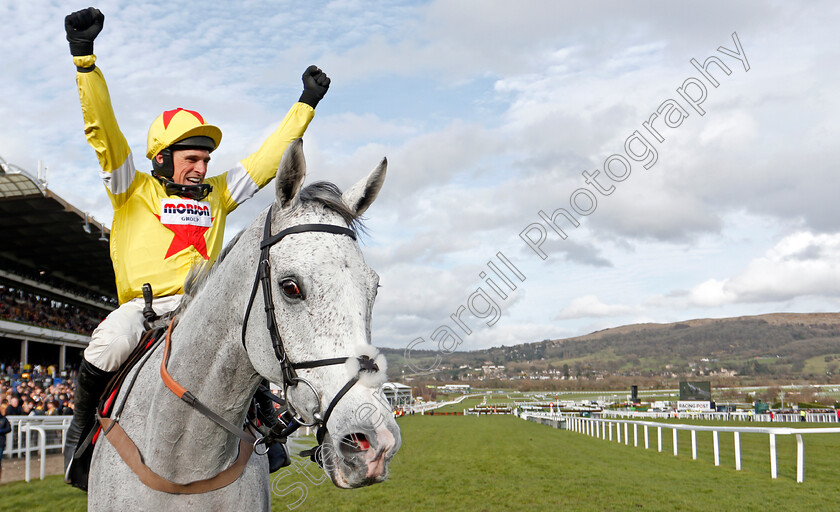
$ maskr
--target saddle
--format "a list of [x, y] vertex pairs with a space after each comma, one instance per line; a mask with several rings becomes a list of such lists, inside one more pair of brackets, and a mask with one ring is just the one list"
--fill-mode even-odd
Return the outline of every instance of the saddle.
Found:
[[[126, 378], [142, 359], [150, 355], [165, 337], [166, 327], [170, 319], [166, 317], [165, 319], [158, 319], [154, 325], [148, 325], [139, 342], [126, 361], [109, 381], [99, 401], [96, 411], [96, 417], [108, 418], [113, 411], [117, 396], [125, 383]], [[74, 452], [74, 461], [70, 468], [71, 473], [70, 478], [72, 482], [82, 482], [86, 486], [94, 447], [99, 438], [102, 431], [102, 425], [97, 421], [86, 436], [82, 436]], [[133, 386], [137, 373], [128, 384], [129, 391]]]

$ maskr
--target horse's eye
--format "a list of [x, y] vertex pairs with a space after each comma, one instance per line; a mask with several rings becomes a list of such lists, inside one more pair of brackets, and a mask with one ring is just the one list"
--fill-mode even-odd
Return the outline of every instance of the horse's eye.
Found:
[[281, 288], [285, 295], [291, 298], [301, 298], [302, 294], [300, 289], [295, 281], [287, 278], [281, 282]]

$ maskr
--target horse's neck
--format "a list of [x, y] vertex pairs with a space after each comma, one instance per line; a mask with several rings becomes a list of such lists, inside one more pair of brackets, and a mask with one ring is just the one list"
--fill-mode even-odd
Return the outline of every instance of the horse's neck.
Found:
[[[180, 317], [179, 322], [173, 333], [168, 369], [173, 378], [208, 407], [234, 425], [242, 425], [246, 411], [259, 379], [238, 340], [243, 313], [234, 299], [234, 289], [243, 287], [242, 277], [248, 262], [236, 263], [232, 257], [221, 265]], [[179, 399], [157, 379], [150, 404], [149, 420], [146, 425], [146, 449], [148, 465], [175, 479], [194, 479], [205, 478], [226, 467], [236, 455], [238, 443], [235, 437]]]
[[240, 341], [243, 310], [236, 307], [229, 290], [214, 287], [214, 283], [208, 283], [200, 296], [193, 300], [182, 317], [173, 335], [173, 346], [170, 358], [170, 373], [179, 375], [183, 384], [208, 405], [225, 406], [240, 395], [252, 395], [254, 389], [247, 390], [257, 377]]

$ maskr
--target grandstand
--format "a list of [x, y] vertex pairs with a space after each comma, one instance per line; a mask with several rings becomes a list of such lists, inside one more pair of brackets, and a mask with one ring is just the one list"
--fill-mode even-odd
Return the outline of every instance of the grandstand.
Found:
[[0, 363], [25, 369], [28, 365], [56, 366], [61, 370], [78, 365], [93, 328], [111, 311], [117, 307], [115, 280], [109, 254], [109, 229], [49, 190], [45, 179], [30, 174], [0, 157]]
[[404, 384], [393, 382], [386, 382], [383, 386], [383, 392], [385, 397], [388, 401], [392, 409], [401, 408], [411, 406], [414, 402], [412, 388]]

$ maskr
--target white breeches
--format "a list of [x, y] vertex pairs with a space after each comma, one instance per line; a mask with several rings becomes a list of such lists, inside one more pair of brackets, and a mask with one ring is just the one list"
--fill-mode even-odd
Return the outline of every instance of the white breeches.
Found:
[[[136, 298], [123, 304], [107, 316], [92, 333], [91, 340], [84, 352], [84, 358], [96, 367], [104, 371], [116, 371], [127, 358], [137, 345], [144, 330], [144, 317], [142, 313], [145, 303], [142, 298]], [[162, 315], [175, 309], [181, 303], [182, 295], [174, 295], [166, 297], [155, 297], [153, 301], [153, 308], [158, 315]]]

